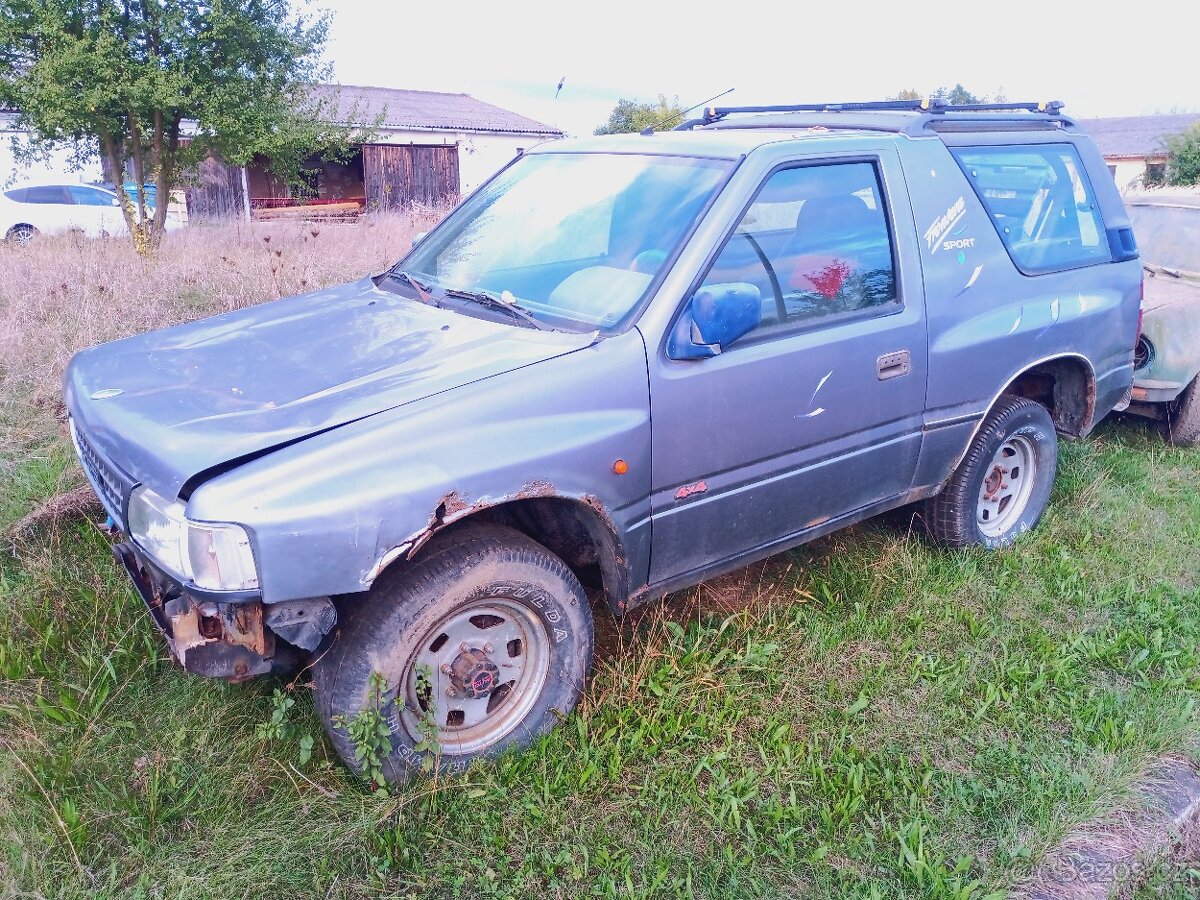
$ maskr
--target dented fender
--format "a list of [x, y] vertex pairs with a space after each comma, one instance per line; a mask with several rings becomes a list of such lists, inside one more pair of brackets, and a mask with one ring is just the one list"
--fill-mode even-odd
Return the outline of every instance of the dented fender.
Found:
[[[649, 566], [650, 420], [645, 345], [636, 329], [573, 352], [476, 382], [318, 434], [247, 462], [200, 485], [187, 501], [188, 517], [239, 522], [250, 531], [264, 601], [268, 604], [317, 595], [337, 595], [365, 591], [391, 563], [414, 556], [435, 532], [470, 516], [499, 507], [554, 498], [581, 506], [610, 532], [628, 583], [645, 582]], [[613, 469], [618, 458], [628, 465], [623, 475]], [[578, 401], [584, 394], [590, 397], [585, 409]]]

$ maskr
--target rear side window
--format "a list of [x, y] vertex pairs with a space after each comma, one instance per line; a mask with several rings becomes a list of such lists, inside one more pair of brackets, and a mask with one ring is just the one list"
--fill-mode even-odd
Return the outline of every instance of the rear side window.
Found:
[[101, 206], [111, 207], [115, 204], [115, 198], [104, 191], [92, 187], [71, 185], [68, 190], [73, 201], [76, 205]]
[[1070, 269], [1112, 260], [1106, 235], [1095, 198], [1075, 148], [1069, 144], [1015, 145], [957, 149], [952, 151], [978, 194], [1014, 261], [1022, 271], [1032, 274]]
[[3, 193], [6, 198], [15, 202], [21, 203], [25, 202], [26, 188], [16, 188]]
[[25, 189], [25, 197], [23, 202], [34, 204], [70, 204], [71, 201], [64, 186], [33, 186]]

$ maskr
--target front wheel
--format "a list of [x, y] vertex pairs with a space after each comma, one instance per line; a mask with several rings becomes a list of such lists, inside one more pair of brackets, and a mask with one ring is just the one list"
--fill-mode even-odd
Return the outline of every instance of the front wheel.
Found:
[[[469, 526], [436, 542], [420, 560], [391, 578], [385, 576], [357, 606], [345, 605], [342, 631], [314, 668], [318, 708], [335, 749], [350, 768], [369, 775], [373, 758], [387, 782], [400, 782], [423, 767], [455, 771], [508, 749], [525, 747], [575, 707], [591, 664], [593, 641], [591, 610], [578, 579], [556, 555], [518, 531], [493, 525]], [[374, 732], [362, 726], [364, 716], [376, 725]]]
[[1057, 436], [1052, 419], [1043, 405], [1025, 398], [1004, 395], [989, 414], [944, 490], [924, 502], [922, 517], [927, 532], [940, 544], [955, 547], [977, 545], [992, 549], [1007, 546], [1036, 525], [1048, 505], [1057, 466]]
[[37, 229], [30, 225], [26, 224], [19, 224], [10, 228], [6, 235], [6, 240], [17, 245], [22, 246], [29, 244], [37, 235]]

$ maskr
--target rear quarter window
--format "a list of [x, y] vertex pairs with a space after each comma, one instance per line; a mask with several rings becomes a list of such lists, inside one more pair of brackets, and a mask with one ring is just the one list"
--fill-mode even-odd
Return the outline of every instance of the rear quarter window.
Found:
[[1111, 255], [1102, 219], [1093, 192], [1075, 148], [1069, 144], [1048, 144], [959, 148], [952, 151], [980, 199], [1013, 260], [1024, 273], [1033, 274], [1066, 270], [1111, 261]]
[[18, 188], [3, 192], [4, 196], [8, 199], [15, 202], [21, 203], [25, 202], [26, 189], [22, 188]]

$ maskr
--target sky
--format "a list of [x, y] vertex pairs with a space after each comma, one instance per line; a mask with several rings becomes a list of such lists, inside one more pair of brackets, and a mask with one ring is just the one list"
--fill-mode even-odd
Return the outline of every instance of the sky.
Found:
[[[856, 0], [826, 3], [677, 3], [618, 0], [597, 2], [387, 3], [382, 0], [313, 0], [334, 13], [327, 54], [339, 83], [465, 93], [575, 134], [591, 134], [621, 97], [652, 102], [660, 92], [690, 107], [733, 87], [719, 104], [800, 103], [882, 99], [908, 87], [924, 93], [960, 82], [978, 96], [1003, 92], [1009, 100], [1063, 99], [1068, 115], [1083, 117], [1200, 111], [1200, 83], [1197, 66], [1200, 3], [1190, 0], [1160, 5], [1073, 0], [913, 3]], [[566, 78], [557, 100], [554, 89]]]

